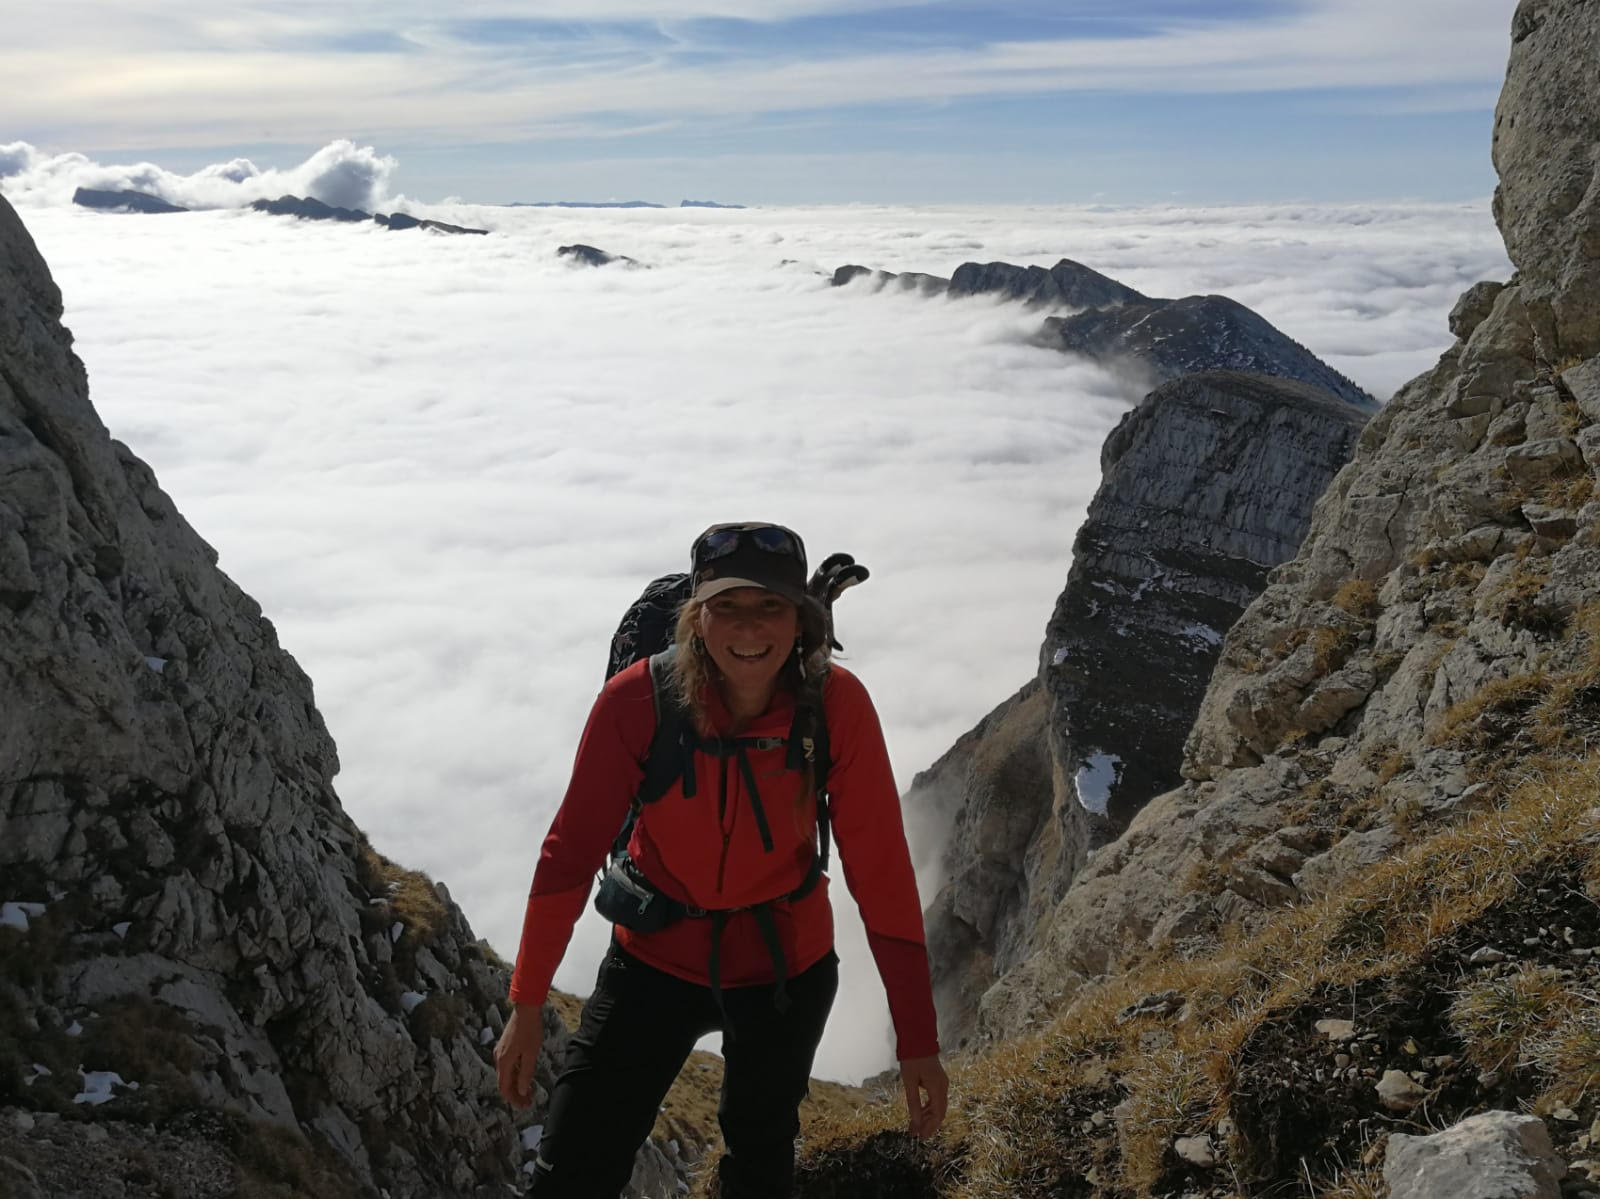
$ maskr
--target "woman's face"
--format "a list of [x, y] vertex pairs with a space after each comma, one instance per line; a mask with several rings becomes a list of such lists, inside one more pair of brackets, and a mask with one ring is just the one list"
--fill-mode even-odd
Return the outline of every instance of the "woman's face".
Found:
[[714, 663], [727, 681], [743, 690], [771, 686], [795, 645], [799, 632], [799, 614], [794, 604], [773, 592], [754, 587], [740, 587], [714, 596], [701, 607], [698, 630]]

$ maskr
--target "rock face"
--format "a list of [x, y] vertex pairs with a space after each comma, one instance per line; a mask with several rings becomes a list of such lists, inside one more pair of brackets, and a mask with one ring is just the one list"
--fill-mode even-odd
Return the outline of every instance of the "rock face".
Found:
[[1378, 407], [1372, 397], [1253, 311], [1224, 296], [1208, 295], [1174, 300], [1131, 301], [1113, 309], [1098, 308], [1068, 317], [1047, 319], [1044, 340], [1060, 349], [1108, 362], [1126, 361], [1154, 371], [1160, 379], [1170, 379], [1195, 370], [1220, 369], [1252, 372], [1303, 382], [1325, 389], [1355, 407], [1370, 412]]
[[1519, 271], [1524, 310], [1534, 331], [1534, 349], [1544, 361], [1555, 364], [1592, 355], [1594, 332], [1600, 320], [1600, 160], [1596, 154], [1596, 128], [1600, 126], [1600, 92], [1594, 87], [1596, 12], [1586, 0], [1522, 0], [1514, 14], [1509, 69], [1497, 108], [1493, 136], [1493, 160], [1500, 177], [1493, 205], [1509, 256]]
[[1566, 1165], [1554, 1151], [1545, 1123], [1537, 1117], [1496, 1110], [1471, 1117], [1438, 1134], [1422, 1137], [1398, 1133], [1390, 1135], [1383, 1174], [1391, 1199], [1558, 1199], [1561, 1193], [1560, 1182], [1567, 1172]]
[[[1205, 940], [1234, 925], [1249, 929], [1270, 907], [1332, 890], [1431, 823], [1453, 819], [1485, 801], [1474, 771], [1587, 733], [1594, 640], [1600, 636], [1600, 357], [1600, 312], [1596, 312], [1593, 163], [1600, 155], [1592, 82], [1600, 8], [1579, 0], [1539, 0], [1518, 8], [1509, 76], [1498, 114], [1499, 216], [1519, 272], [1505, 287], [1474, 288], [1452, 318], [1459, 339], [1434, 368], [1403, 388], [1361, 433], [1353, 459], [1319, 500], [1298, 556], [1271, 572], [1269, 585], [1231, 629], [1183, 753], [1184, 784], [1152, 800], [1120, 838], [1097, 854], [1034, 932], [1038, 952], [985, 993], [979, 1024], [992, 1036], [1013, 1033], [1092, 976], [1124, 967], [1158, 946]], [[1530, 726], [1535, 700], [1552, 692], [1569, 697]]]
[[1318, 388], [1251, 375], [1211, 371], [1166, 384], [1123, 418], [1102, 449], [1103, 481], [1077, 537], [1071, 573], [1048, 627], [1036, 681], [994, 713], [912, 786], [913, 797], [954, 829], [945, 851], [945, 885], [926, 913], [943, 1035], [952, 1045], [970, 1034], [984, 990], [1034, 951], [1033, 933], [1095, 849], [1119, 835], [1148, 800], [1180, 782], [1182, 748], [1229, 627], [1265, 585], [1269, 568], [1294, 556], [1316, 498], [1349, 457], [1364, 420], [1359, 412]]
[[175, 213], [189, 211], [184, 207], [172, 204], [160, 197], [133, 190], [110, 191], [85, 188], [80, 187], [74, 192], [73, 201], [75, 205], [102, 210], [151, 214]]
[[[497, 1096], [490, 1055], [505, 1013], [506, 969], [476, 938], [443, 888], [378, 856], [344, 813], [331, 783], [339, 761], [306, 679], [254, 602], [217, 569], [217, 555], [181, 517], [146, 465], [108, 434], [89, 402], [85, 372], [60, 321], [62, 299], [17, 214], [0, 199], [0, 712], [0, 1101], [8, 1157], [22, 1164], [47, 1194], [95, 1195], [100, 1175], [73, 1166], [110, 1137], [157, 1172], [177, 1176], [202, 1159], [224, 1172], [218, 1185], [183, 1194], [256, 1193], [263, 1177], [303, 1194], [501, 1195], [522, 1159], [510, 1111]], [[553, 1011], [547, 1014], [547, 1050], [560, 1053], [567, 1035]], [[542, 1061], [540, 1103], [551, 1080], [549, 1057]]]
[[1203, 372], [1164, 385], [1123, 418], [1102, 449], [1103, 480], [1077, 536], [1071, 573], [1048, 625], [1039, 672], [1051, 700], [1051, 758], [1072, 781], [1086, 849], [1120, 834], [1145, 801], [1179, 783], [1182, 746], [1219, 655], [1224, 634], [1266, 584], [1269, 570], [1292, 557], [1303, 540], [1315, 501], [1351, 455], [1365, 419], [1318, 387], [1234, 372]]

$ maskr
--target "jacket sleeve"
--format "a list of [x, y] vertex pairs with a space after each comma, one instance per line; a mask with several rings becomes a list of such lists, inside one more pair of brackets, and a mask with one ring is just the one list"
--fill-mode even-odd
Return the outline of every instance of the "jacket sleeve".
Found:
[[588, 896], [594, 878], [618, 834], [643, 777], [643, 763], [655, 722], [646, 666], [646, 686], [641, 696], [638, 669], [626, 670], [608, 682], [593, 706], [579, 744], [570, 783], [546, 837], [534, 874], [509, 998], [516, 1004], [542, 1004]]
[[846, 884], [860, 909], [870, 947], [884, 985], [896, 1034], [898, 1061], [938, 1053], [937, 1029], [920, 901], [902, 822], [899, 799], [878, 717], [864, 686], [852, 675], [836, 667], [830, 675], [825, 703], [833, 761], [828, 777], [833, 827]]

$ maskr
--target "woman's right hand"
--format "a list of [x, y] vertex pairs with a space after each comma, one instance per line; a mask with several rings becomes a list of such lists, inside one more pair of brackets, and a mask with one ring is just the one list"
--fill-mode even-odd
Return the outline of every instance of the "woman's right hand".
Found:
[[496, 1045], [494, 1054], [499, 1090], [508, 1103], [517, 1108], [526, 1108], [531, 1104], [535, 1073], [543, 1035], [542, 1011], [539, 1005], [517, 1004]]

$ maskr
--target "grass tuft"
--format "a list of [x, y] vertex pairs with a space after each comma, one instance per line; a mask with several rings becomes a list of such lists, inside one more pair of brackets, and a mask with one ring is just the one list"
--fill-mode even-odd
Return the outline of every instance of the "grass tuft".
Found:
[[1483, 1070], [1494, 1071], [1522, 1066], [1526, 1046], [1570, 1013], [1574, 998], [1557, 972], [1547, 967], [1525, 965], [1511, 974], [1467, 985], [1450, 1008], [1450, 1021], [1468, 1048], [1469, 1057]]
[[363, 839], [359, 850], [358, 869], [362, 882], [372, 898], [386, 898], [392, 917], [406, 925], [400, 944], [426, 944], [436, 939], [448, 925], [448, 910], [436, 891], [434, 881], [425, 873], [402, 867], [376, 851]]

